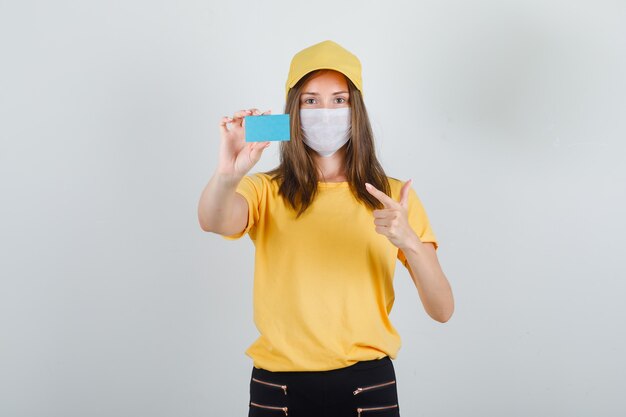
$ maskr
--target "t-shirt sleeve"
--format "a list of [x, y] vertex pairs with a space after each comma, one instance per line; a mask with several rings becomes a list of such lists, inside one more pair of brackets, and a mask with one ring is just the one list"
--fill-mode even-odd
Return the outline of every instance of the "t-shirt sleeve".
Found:
[[[426, 212], [420, 200], [415, 191], [411, 188], [409, 188], [408, 211], [408, 219], [411, 227], [422, 242], [432, 242], [436, 251], [438, 247], [438, 241], [432, 229]], [[404, 266], [408, 268], [406, 258], [403, 252], [399, 248], [397, 258], [401, 261]]]
[[255, 227], [260, 217], [260, 209], [264, 194], [265, 183], [259, 175], [254, 174], [244, 176], [236, 188], [236, 192], [242, 195], [246, 200], [248, 204], [248, 214], [247, 225], [242, 231], [232, 235], [222, 235], [222, 237], [228, 240], [232, 240], [239, 239], [248, 232], [252, 240], [253, 239]]

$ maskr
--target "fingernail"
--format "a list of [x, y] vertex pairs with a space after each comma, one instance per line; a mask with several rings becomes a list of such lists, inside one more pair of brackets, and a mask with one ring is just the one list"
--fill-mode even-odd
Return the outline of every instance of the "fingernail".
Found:
[[371, 184], [367, 183], [365, 183], [366, 188], [370, 188], [373, 186]]

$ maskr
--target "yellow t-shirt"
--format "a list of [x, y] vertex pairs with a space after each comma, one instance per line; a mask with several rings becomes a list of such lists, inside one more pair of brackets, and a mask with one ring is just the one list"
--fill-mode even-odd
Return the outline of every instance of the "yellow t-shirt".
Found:
[[[296, 212], [278, 193], [279, 184], [263, 172], [245, 176], [236, 189], [248, 202], [248, 223], [243, 232], [223, 238], [238, 239], [247, 232], [255, 246], [254, 286], [253, 291], [254, 321], [261, 336], [244, 352], [252, 359], [255, 367], [273, 371], [321, 371], [347, 367], [359, 361], [383, 358], [386, 354], [394, 360], [401, 345], [400, 336], [388, 318], [394, 302], [393, 277], [397, 258], [406, 266], [405, 255], [384, 236], [376, 232], [372, 211], [352, 195], [347, 182], [329, 183], [320, 182], [318, 194], [307, 210], [296, 220]], [[422, 241], [437, 243], [424, 208], [414, 190], [410, 188], [408, 213], [410, 225]], [[398, 202], [402, 181], [389, 177], [392, 198]]]

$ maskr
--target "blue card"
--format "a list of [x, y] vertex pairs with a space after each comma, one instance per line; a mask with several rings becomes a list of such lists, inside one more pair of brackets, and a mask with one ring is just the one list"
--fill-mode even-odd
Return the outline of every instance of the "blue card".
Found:
[[286, 141], [290, 140], [290, 121], [289, 114], [279, 114], [275, 115], [245, 116], [245, 142]]

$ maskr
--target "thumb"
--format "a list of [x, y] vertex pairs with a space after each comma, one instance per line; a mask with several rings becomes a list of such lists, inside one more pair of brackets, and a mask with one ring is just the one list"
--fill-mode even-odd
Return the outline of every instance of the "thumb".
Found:
[[412, 182], [412, 179], [410, 179], [402, 186], [400, 194], [400, 203], [404, 208], [408, 208], [408, 198], [410, 186]]

